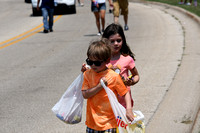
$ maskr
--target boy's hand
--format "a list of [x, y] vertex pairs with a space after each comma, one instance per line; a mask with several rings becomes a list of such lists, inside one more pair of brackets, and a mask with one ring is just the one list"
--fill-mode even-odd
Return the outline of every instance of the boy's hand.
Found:
[[126, 109], [126, 116], [128, 120], [132, 122], [134, 119], [134, 115], [132, 109]]
[[88, 69], [90, 68], [86, 67], [86, 64], [83, 64], [81, 70], [81, 72], [84, 72]]
[[105, 77], [103, 77], [101, 78], [106, 86], [107, 86], [107, 81]]

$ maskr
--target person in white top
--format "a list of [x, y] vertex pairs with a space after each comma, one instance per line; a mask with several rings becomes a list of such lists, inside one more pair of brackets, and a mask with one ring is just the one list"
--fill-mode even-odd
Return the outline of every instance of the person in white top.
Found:
[[94, 14], [96, 21], [96, 25], [98, 30], [98, 34], [96, 35], [101, 35], [102, 32], [104, 32], [105, 22], [106, 5], [106, 0], [91, 0], [91, 10]]

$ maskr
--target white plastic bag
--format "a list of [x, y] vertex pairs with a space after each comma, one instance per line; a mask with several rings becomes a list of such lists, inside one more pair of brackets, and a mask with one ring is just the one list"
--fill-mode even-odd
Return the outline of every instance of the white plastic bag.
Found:
[[82, 111], [84, 98], [83, 98], [81, 89], [83, 81], [83, 74], [80, 74], [73, 82], [68, 88], [62, 96], [60, 100], [56, 103], [52, 109], [52, 110], [56, 115], [57, 117], [63, 121], [68, 124], [75, 124], [80, 122], [82, 117]]
[[143, 133], [145, 132], [144, 117], [144, 116], [141, 111], [133, 111], [134, 115], [134, 121], [133, 121], [130, 123], [126, 116], [126, 110], [118, 101], [118, 100], [112, 90], [105, 85], [102, 79], [100, 81], [107, 94], [113, 111], [117, 120], [118, 130], [119, 133]]

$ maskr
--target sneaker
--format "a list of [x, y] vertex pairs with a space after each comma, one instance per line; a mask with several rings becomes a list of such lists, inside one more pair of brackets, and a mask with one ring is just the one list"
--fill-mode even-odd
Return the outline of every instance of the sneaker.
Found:
[[102, 28], [102, 33], [104, 33], [104, 30]]
[[97, 33], [97, 36], [100, 36], [101, 34], [101, 32]]
[[79, 5], [82, 7], [85, 5], [82, 3]]
[[177, 3], [181, 5], [185, 3], [183, 2], [179, 2], [180, 3]]
[[53, 29], [48, 30], [51, 32], [53, 32]]
[[125, 25], [124, 28], [125, 31], [129, 30], [129, 29], [128, 25]]
[[192, 4], [188, 2], [187, 4], [186, 2], [186, 5], [190, 5]]
[[44, 29], [43, 31], [44, 33], [48, 33], [48, 30]]

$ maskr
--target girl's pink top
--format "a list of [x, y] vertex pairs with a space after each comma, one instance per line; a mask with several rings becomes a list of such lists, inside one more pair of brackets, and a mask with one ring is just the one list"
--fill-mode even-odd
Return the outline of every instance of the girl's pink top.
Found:
[[[108, 66], [113, 65], [111, 66], [118, 67], [120, 70], [120, 75], [124, 77], [126, 79], [129, 75], [129, 70], [131, 70], [135, 67], [135, 63], [132, 57], [128, 56], [130, 55], [126, 56], [120, 55], [120, 58], [117, 60], [110, 60], [110, 64], [109, 62]], [[126, 104], [124, 98], [118, 95], [118, 99], [121, 104], [126, 108]], [[127, 86], [127, 88], [129, 91], [129, 92], [131, 96], [130, 86]], [[131, 97], [132, 107], [133, 105], [132, 95]]]

